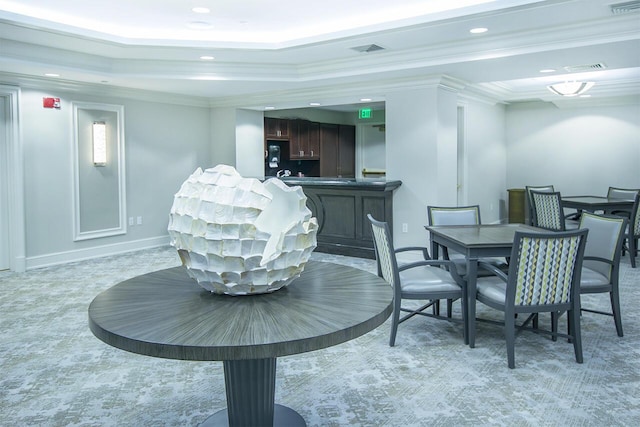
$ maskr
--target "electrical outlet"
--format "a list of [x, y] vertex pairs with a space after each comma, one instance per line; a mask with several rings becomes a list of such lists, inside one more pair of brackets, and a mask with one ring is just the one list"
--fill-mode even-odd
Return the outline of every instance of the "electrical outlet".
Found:
[[143, 223], [143, 218], [142, 216], [138, 216], [137, 219], [137, 225], [142, 225]]
[[134, 226], [134, 219], [133, 217], [129, 217], [128, 220], [128, 225], [130, 226]]
[[403, 233], [407, 233], [408, 231], [408, 225], [407, 223], [403, 223], [402, 226], [402, 231]]

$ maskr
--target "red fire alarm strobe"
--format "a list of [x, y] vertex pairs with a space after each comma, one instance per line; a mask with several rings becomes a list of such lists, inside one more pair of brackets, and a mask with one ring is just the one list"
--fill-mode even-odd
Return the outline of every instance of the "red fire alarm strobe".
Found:
[[45, 97], [44, 99], [43, 97], [43, 107], [46, 108], [53, 108], [60, 109], [60, 98]]

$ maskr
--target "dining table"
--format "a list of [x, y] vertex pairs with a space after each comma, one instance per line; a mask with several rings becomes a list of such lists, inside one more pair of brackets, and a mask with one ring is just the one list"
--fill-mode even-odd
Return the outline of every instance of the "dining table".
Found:
[[563, 208], [568, 208], [575, 209], [579, 211], [586, 211], [590, 212], [601, 211], [607, 212], [616, 211], [626, 211], [631, 212], [634, 203], [634, 199], [610, 198], [603, 196], [562, 196], [561, 200]]
[[308, 261], [301, 275], [285, 287], [271, 293], [237, 296], [215, 294], [204, 289], [189, 277], [185, 267], [175, 267], [149, 273], [123, 281], [97, 295], [88, 308], [89, 327], [97, 338], [114, 347], [138, 354], [168, 359], [223, 362], [227, 405], [204, 421], [200, 426], [306, 426], [302, 416], [292, 408], [274, 403], [276, 367], [276, 357], [312, 351], [343, 343], [367, 333], [382, 324], [392, 313], [393, 293], [388, 283], [374, 274], [352, 267], [326, 262]]
[[446, 247], [449, 252], [454, 251], [465, 255], [466, 261], [466, 274], [464, 278], [466, 282], [466, 289], [468, 298], [467, 309], [467, 335], [465, 341], [471, 348], [475, 348], [476, 322], [476, 301], [478, 262], [481, 258], [494, 257], [503, 257], [507, 258], [510, 256], [516, 231], [545, 231], [538, 228], [523, 224], [482, 224], [480, 225], [458, 225], [436, 226], [425, 226], [430, 235], [432, 257], [437, 260], [440, 255], [439, 250], [440, 246]]

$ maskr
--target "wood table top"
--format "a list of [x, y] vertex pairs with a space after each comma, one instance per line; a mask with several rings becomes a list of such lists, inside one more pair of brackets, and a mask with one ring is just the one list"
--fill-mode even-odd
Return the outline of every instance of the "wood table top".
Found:
[[348, 341], [364, 334], [382, 324], [392, 312], [392, 291], [387, 282], [373, 274], [355, 268], [329, 263], [310, 261], [301, 275], [286, 287], [269, 294], [242, 296], [216, 295], [202, 288], [188, 276], [185, 267], [175, 267], [138, 276], [120, 283], [101, 293], [94, 299], [89, 308], [89, 325], [95, 336], [112, 346], [135, 353], [164, 358], [187, 360], [236, 360], [269, 358], [316, 350]]
[[440, 236], [458, 242], [461, 246], [470, 247], [478, 246], [482, 247], [501, 246], [511, 246], [513, 242], [515, 231], [545, 231], [523, 224], [488, 224], [486, 225], [464, 225], [436, 226], [427, 226], [426, 228], [436, 236]]

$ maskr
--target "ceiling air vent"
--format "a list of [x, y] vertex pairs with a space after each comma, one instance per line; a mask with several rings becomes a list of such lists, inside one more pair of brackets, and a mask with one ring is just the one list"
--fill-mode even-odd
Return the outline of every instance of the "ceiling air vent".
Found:
[[610, 5], [611, 11], [614, 14], [623, 14], [640, 11], [640, 1], [631, 1], [627, 2], [619, 3]]
[[374, 44], [369, 45], [354, 47], [350, 49], [357, 51], [358, 52], [363, 52], [368, 53], [377, 51], [384, 50], [384, 48], [378, 45]]
[[598, 63], [594, 64], [579, 65], [569, 66], [565, 66], [564, 69], [568, 72], [576, 73], [579, 72], [597, 71], [607, 69], [607, 66], [603, 63]]

